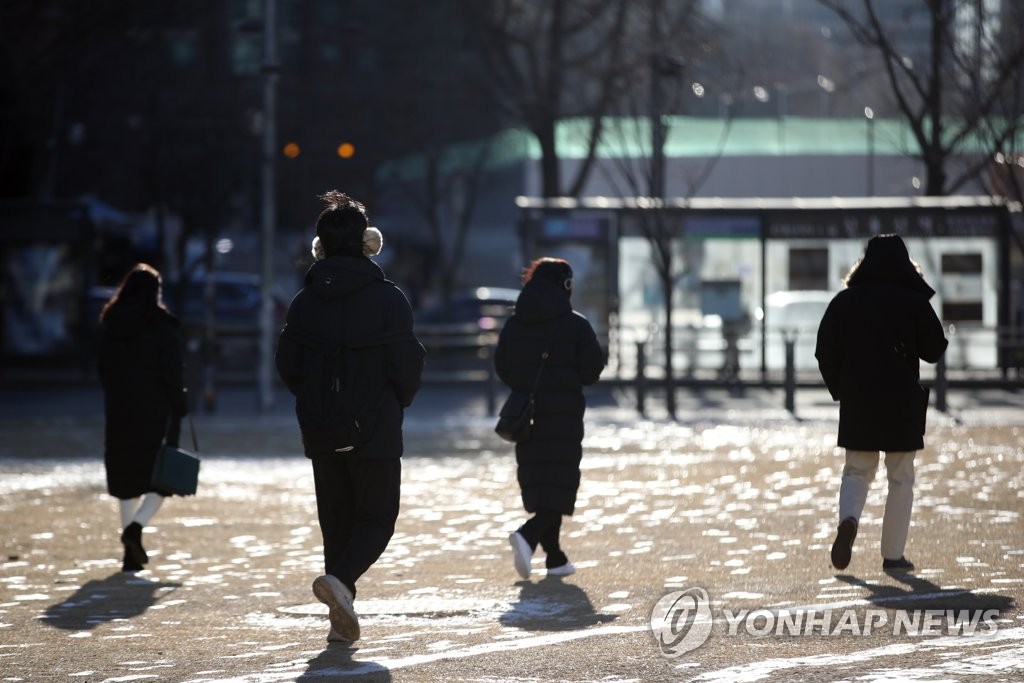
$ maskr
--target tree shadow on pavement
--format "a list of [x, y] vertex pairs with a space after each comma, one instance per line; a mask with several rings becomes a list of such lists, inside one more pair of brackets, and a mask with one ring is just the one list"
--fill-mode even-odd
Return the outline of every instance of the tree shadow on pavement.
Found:
[[551, 631], [565, 631], [579, 629], [615, 620], [618, 615], [597, 613], [585, 591], [577, 586], [563, 582], [560, 577], [547, 577], [536, 583], [524, 581], [518, 583], [521, 590], [518, 601], [498, 619], [504, 625], [528, 630]]
[[872, 583], [852, 575], [836, 575], [837, 579], [849, 584], [867, 589], [871, 593], [866, 599], [876, 606], [899, 610], [943, 610], [966, 611], [970, 613], [997, 610], [1002, 613], [1015, 607], [1015, 602], [1012, 597], [993, 593], [978, 593], [962, 588], [944, 588], [930, 580], [907, 573], [886, 573], [903, 585]]
[[87, 630], [117, 619], [131, 618], [142, 614], [163, 596], [157, 596], [157, 591], [178, 588], [182, 584], [154, 581], [129, 573], [119, 572], [103, 579], [89, 581], [77, 589], [75, 593], [66, 599], [49, 607], [40, 620], [56, 628], [67, 630]]
[[334, 643], [327, 646], [325, 650], [309, 661], [307, 670], [295, 680], [300, 681], [333, 679], [335, 677], [348, 677], [358, 676], [361, 681], [372, 681], [376, 683], [389, 683], [392, 679], [391, 673], [386, 667], [372, 662], [360, 661], [353, 659], [359, 648], [354, 646], [350, 643]]

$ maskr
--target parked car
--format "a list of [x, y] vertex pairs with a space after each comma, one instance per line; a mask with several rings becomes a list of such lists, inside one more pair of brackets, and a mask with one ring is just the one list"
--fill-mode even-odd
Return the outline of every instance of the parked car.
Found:
[[[218, 333], [239, 335], [254, 334], [259, 332], [262, 303], [262, 279], [260, 275], [250, 273], [216, 272], [212, 274], [213, 286], [213, 319]], [[205, 304], [204, 300], [206, 283], [203, 275], [187, 281], [183, 297], [179, 291], [180, 284], [172, 280], [165, 283], [164, 299], [170, 309], [178, 314], [186, 328], [201, 328], [205, 326]], [[287, 303], [274, 296], [274, 323], [279, 327], [287, 310]]]
[[[218, 334], [235, 335], [255, 335], [259, 332], [262, 303], [261, 277], [257, 274], [233, 272], [215, 272], [212, 277], [214, 288], [213, 321]], [[204, 276], [197, 276], [187, 282], [182, 297], [176, 280], [166, 280], [163, 285], [162, 297], [167, 308], [179, 318], [187, 330], [203, 329], [206, 323], [204, 295], [206, 282]], [[97, 321], [103, 306], [116, 291], [116, 287], [106, 286], [94, 286], [89, 289], [87, 314], [90, 321]], [[280, 327], [283, 323], [288, 303], [282, 294], [274, 293], [274, 325]]]
[[517, 289], [493, 287], [478, 287], [474, 289], [458, 291], [454, 293], [446, 306], [442, 301], [416, 313], [416, 324], [433, 325], [449, 325], [472, 324], [483, 330], [493, 329], [511, 315], [519, 293]]
[[416, 334], [431, 355], [465, 358], [483, 358], [489, 355], [489, 345], [494, 344], [505, 320], [513, 313], [519, 290], [508, 288], [482, 286], [468, 290], [461, 290], [454, 293], [447, 305], [440, 302], [415, 313]]
[[[834, 296], [834, 292], [819, 290], [791, 291], [780, 291], [769, 294], [766, 298], [767, 313], [756, 311], [755, 335], [761, 330], [760, 320], [765, 318], [767, 339], [766, 360], [769, 369], [783, 369], [785, 365], [785, 343], [787, 338], [794, 339], [794, 367], [801, 370], [817, 369], [817, 362], [814, 355], [818, 327], [828, 305]], [[760, 360], [758, 348], [755, 366], [759, 366]]]

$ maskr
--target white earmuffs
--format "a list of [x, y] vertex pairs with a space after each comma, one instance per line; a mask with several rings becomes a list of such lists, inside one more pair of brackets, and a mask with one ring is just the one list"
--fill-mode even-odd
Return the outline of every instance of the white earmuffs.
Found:
[[[376, 228], [371, 226], [366, 228], [363, 233], [362, 240], [362, 251], [363, 255], [368, 257], [380, 254], [383, 244], [383, 237], [381, 232]], [[312, 241], [311, 252], [315, 260], [318, 261], [325, 259], [327, 255], [319, 237], [315, 236]]]
[[381, 252], [383, 244], [383, 239], [382, 234], [377, 228], [370, 226], [364, 230], [362, 238], [362, 249], [363, 255], [368, 257], [377, 255]]

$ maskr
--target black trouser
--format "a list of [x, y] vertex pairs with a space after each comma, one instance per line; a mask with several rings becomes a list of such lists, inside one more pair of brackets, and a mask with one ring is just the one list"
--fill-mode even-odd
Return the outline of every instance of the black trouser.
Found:
[[523, 537], [533, 550], [539, 545], [544, 549], [546, 556], [545, 564], [547, 568], [559, 567], [567, 563], [569, 559], [560, 548], [559, 536], [562, 517], [561, 513], [549, 509], [539, 508], [533, 517], [522, 525], [518, 531]]
[[335, 576], [355, 594], [357, 581], [384, 552], [394, 533], [400, 502], [401, 459], [374, 460], [340, 455], [312, 458], [318, 514], [323, 540], [326, 573]]

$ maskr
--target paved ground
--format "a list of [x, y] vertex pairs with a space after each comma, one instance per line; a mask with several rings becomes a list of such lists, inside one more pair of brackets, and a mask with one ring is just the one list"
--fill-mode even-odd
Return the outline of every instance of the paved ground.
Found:
[[911, 577], [884, 575], [878, 554], [881, 479], [872, 492], [850, 568], [838, 574], [827, 563], [841, 459], [834, 447], [835, 408], [821, 392], [803, 392], [794, 416], [781, 409], [782, 395], [749, 390], [741, 400], [714, 392], [684, 396], [680, 422], [635, 418], [627, 398], [600, 391], [592, 396], [578, 514], [564, 524], [565, 547], [580, 571], [567, 579], [546, 578], [539, 557], [531, 581], [520, 581], [512, 567], [505, 536], [522, 521], [510, 449], [491, 434], [482, 395], [458, 390], [427, 389], [408, 415], [402, 513], [392, 546], [359, 585], [362, 641], [327, 645], [327, 615], [308, 588], [322, 566], [311, 478], [286, 400], [265, 415], [254, 415], [251, 392], [224, 391], [217, 414], [196, 416], [204, 457], [199, 496], [169, 501], [146, 530], [149, 570], [133, 576], [120, 574], [117, 508], [103, 490], [101, 406], [94, 388], [0, 390], [0, 667], [0, 681], [290, 681], [294, 680], [607, 681], [1019, 681], [1024, 679], [1024, 473], [1024, 415], [1018, 395], [995, 393], [952, 395], [950, 415], [931, 414], [927, 450], [919, 456], [917, 499], [908, 553], [920, 569]]

